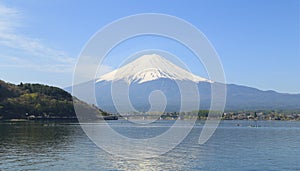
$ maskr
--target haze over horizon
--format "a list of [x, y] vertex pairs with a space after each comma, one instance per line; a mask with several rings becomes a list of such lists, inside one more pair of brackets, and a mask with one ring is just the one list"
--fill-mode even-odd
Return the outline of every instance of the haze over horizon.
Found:
[[[48, 84], [64, 88], [72, 84], [73, 72], [77, 57], [84, 45], [94, 33], [114, 20], [131, 15], [142, 13], [162, 13], [172, 15], [188, 21], [204, 33], [215, 48], [220, 57], [225, 72], [227, 83], [249, 86], [263, 90], [273, 90], [285, 93], [300, 93], [299, 67], [300, 63], [300, 17], [299, 13], [300, 5], [298, 0], [284, 1], [266, 1], [262, 2], [258, 0], [251, 1], [207, 2], [190, 1], [189, 3], [173, 3], [169, 1], [154, 1], [141, 3], [137, 1], [108, 1], [96, 2], [91, 6], [84, 2], [58, 1], [46, 1], [42, 2], [34, 1], [23, 2], [19, 1], [4, 1], [0, 3], [0, 63], [1, 80], [14, 83], [27, 82]], [[126, 58], [139, 51], [146, 49], [161, 49], [176, 55], [194, 74], [207, 78], [205, 70], [201, 63], [188, 49], [177, 42], [162, 37], [150, 36], [141, 36], [129, 40], [115, 47], [104, 62], [102, 74], [117, 68]]]

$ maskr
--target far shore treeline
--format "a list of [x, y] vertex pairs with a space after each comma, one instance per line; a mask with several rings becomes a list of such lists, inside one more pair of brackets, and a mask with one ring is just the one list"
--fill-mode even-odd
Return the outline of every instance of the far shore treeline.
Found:
[[[74, 110], [73, 101], [82, 109], [86, 111], [86, 115], [79, 119], [87, 120], [102, 119], [111, 119], [124, 118], [117, 114], [113, 115], [101, 110], [94, 105], [90, 105], [75, 98], [73, 98], [71, 94], [59, 88], [51, 86], [38, 84], [21, 83], [17, 85], [5, 82], [0, 79], [0, 120], [22, 119], [35, 120], [65, 119], [72, 119], [76, 120], [78, 119]], [[300, 111], [277, 110], [268, 109], [264, 110], [230, 111], [225, 111], [222, 116], [222, 120], [300, 120]], [[181, 113], [177, 112], [167, 112], [160, 116], [161, 119], [175, 119], [179, 118], [184, 119], [189, 119], [188, 116], [196, 116], [201, 120], [207, 118], [209, 111], [207, 110], [199, 110], [197, 111], [185, 112]]]

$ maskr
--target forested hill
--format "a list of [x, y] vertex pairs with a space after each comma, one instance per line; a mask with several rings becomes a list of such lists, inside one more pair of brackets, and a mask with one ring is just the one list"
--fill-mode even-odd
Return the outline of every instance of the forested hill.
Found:
[[[25, 119], [32, 118], [30, 119], [39, 118], [43, 119], [52, 118], [76, 118], [76, 116], [73, 105], [73, 99], [71, 95], [67, 92], [61, 89], [56, 87], [38, 84], [25, 84], [21, 83], [18, 85], [11, 84], [0, 80], [0, 119]], [[76, 102], [87, 108], [92, 107], [85, 103], [78, 100]], [[97, 115], [101, 115], [100, 110], [93, 114], [93, 118]]]

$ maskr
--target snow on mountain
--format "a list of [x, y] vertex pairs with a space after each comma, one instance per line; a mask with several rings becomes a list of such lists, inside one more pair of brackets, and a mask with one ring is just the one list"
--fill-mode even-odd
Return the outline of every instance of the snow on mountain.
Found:
[[[166, 111], [174, 112], [175, 111], [180, 111], [182, 102], [187, 102], [188, 104], [192, 104], [193, 98], [198, 95], [193, 88], [196, 82], [200, 98], [200, 109], [210, 109], [211, 99], [211, 86], [219, 84], [193, 74], [158, 55], [153, 54], [151, 55], [145, 55], [125, 65], [118, 69], [104, 75], [100, 77], [95, 85], [95, 95], [98, 107], [109, 112], [118, 112], [116, 108], [116, 103], [120, 107], [122, 107], [122, 111], [127, 111], [132, 112], [133, 110], [127, 101], [123, 102], [123, 100], [130, 100], [130, 104], [139, 111], [148, 111], [156, 108], [150, 105], [156, 105], [162, 99], [161, 96], [153, 96], [152, 92], [157, 90], [162, 92], [167, 102]], [[284, 94], [273, 91], [263, 91], [250, 87], [228, 84], [226, 86], [227, 91], [226, 100], [226, 110], [270, 110], [300, 110], [300, 94]], [[82, 90], [82, 94], [89, 93], [88, 86], [90, 82], [77, 85]], [[184, 91], [185, 89], [188, 98], [182, 100], [181, 95], [180, 86], [185, 86]], [[187, 105], [186, 108], [188, 111], [199, 110]], [[93, 97], [84, 100], [89, 103], [94, 103]], [[117, 81], [119, 80], [124, 80], [116, 83], [113, 87], [111, 81]], [[72, 92], [72, 86], [66, 89], [70, 92]], [[123, 81], [125, 81], [131, 86], [126, 86]], [[179, 84], [173, 81], [179, 80]], [[191, 88], [186, 88], [186, 86], [191, 86]], [[149, 99], [152, 99], [150, 103]]]
[[120, 68], [115, 70], [100, 77], [96, 82], [105, 81], [116, 81], [123, 80], [130, 84], [134, 82], [139, 83], [144, 83], [150, 81], [156, 80], [162, 78], [167, 78], [173, 80], [181, 80], [197, 82], [207, 82], [212, 83], [212, 81], [193, 74], [186, 70], [178, 66], [164, 58], [156, 54], [149, 55], [144, 55], [137, 59], [125, 65]]

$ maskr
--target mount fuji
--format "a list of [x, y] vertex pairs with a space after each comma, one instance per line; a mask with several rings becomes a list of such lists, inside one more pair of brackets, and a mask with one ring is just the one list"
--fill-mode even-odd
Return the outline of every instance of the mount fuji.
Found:
[[[195, 75], [161, 56], [154, 54], [144, 55], [125, 65], [113, 71], [106, 74], [95, 80], [95, 89], [97, 104], [100, 108], [106, 111], [113, 112], [120, 111], [115, 108], [116, 101], [123, 111], [133, 112], [131, 106], [139, 111], [157, 110], [152, 108], [156, 104], [166, 103], [165, 111], [179, 111], [181, 106], [181, 95], [182, 87], [184, 87], [184, 91], [189, 98], [185, 98], [185, 102], [192, 104], [196, 94], [195, 89], [199, 92], [200, 100], [200, 109], [209, 109], [211, 100], [211, 88], [212, 84], [221, 84], [211, 80]], [[285, 94], [272, 91], [264, 91], [249, 87], [231, 84], [227, 84], [226, 110], [275, 110], [279, 109], [300, 110], [300, 94]], [[185, 110], [195, 110], [192, 105]]]
[[162, 57], [153, 53], [152, 55], [144, 55], [128, 64], [118, 69], [111, 72], [100, 77], [96, 82], [107, 81], [118, 81], [122, 80], [129, 84], [135, 83], [139, 83], [139, 84], [164, 78], [165, 79], [184, 81], [203, 82], [208, 82], [212, 83], [212, 81], [206, 79], [195, 75], [178, 66]]

